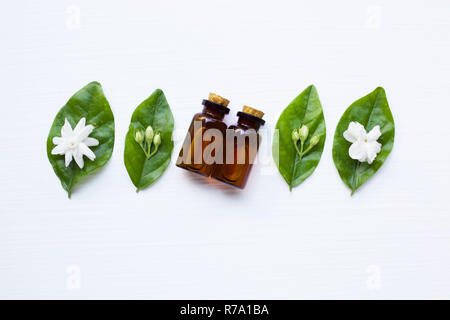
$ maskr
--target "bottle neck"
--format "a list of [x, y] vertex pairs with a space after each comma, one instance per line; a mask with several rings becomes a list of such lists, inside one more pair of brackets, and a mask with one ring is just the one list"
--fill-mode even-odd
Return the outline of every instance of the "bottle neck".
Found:
[[224, 116], [230, 112], [229, 108], [208, 100], [203, 100], [202, 105], [203, 103], [204, 107], [202, 113], [206, 114], [218, 120], [223, 120]]
[[239, 112], [237, 113], [238, 119], [238, 123], [239, 125], [254, 129], [254, 130], [258, 131], [261, 125], [264, 125], [265, 121], [255, 116], [243, 112]]

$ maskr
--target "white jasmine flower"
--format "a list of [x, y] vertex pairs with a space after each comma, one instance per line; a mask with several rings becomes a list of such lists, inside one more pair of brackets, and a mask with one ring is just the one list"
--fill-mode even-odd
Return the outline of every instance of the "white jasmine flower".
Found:
[[84, 167], [83, 155], [92, 160], [96, 158], [95, 154], [88, 147], [100, 145], [97, 139], [89, 137], [89, 134], [93, 131], [94, 127], [91, 125], [85, 125], [87, 119], [82, 118], [73, 130], [67, 119], [65, 119], [65, 123], [61, 130], [61, 137], [53, 137], [53, 143], [57, 146], [50, 152], [54, 155], [65, 155], [65, 166], [68, 167], [73, 158], [80, 168]]
[[368, 134], [364, 127], [360, 123], [356, 122], [350, 122], [347, 130], [343, 134], [344, 138], [348, 141], [352, 143], [349, 149], [349, 156], [353, 159], [357, 160], [361, 162], [368, 162], [368, 165], [372, 163], [381, 149], [381, 144], [376, 141], [381, 135], [381, 133], [379, 125], [375, 126]]

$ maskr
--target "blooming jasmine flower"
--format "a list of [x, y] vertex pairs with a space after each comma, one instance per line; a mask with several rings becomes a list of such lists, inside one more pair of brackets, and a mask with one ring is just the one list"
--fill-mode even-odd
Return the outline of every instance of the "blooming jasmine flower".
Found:
[[349, 156], [353, 159], [370, 164], [373, 162], [377, 155], [380, 151], [382, 146], [377, 140], [381, 135], [380, 126], [378, 125], [374, 127], [371, 131], [367, 133], [364, 127], [360, 123], [356, 122], [350, 122], [347, 130], [343, 134], [344, 138], [348, 141], [352, 143], [349, 149]]
[[80, 168], [84, 168], [84, 163], [83, 156], [84, 156], [93, 161], [96, 157], [93, 151], [90, 150], [89, 147], [98, 146], [100, 142], [96, 139], [88, 136], [93, 131], [94, 127], [91, 125], [86, 125], [86, 118], [81, 118], [74, 130], [66, 118], [65, 123], [61, 129], [61, 137], [53, 137], [53, 143], [57, 146], [50, 153], [54, 155], [65, 155], [65, 165], [67, 168], [73, 159]]

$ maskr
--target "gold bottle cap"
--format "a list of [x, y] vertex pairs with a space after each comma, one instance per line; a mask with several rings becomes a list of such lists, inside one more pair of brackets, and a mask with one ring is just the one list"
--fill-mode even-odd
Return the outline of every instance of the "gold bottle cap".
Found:
[[244, 105], [242, 111], [245, 113], [252, 115], [256, 117], [261, 118], [264, 116], [264, 112], [261, 111], [248, 106]]
[[225, 107], [227, 107], [230, 101], [216, 94], [210, 92], [208, 100], [215, 103], [219, 104]]

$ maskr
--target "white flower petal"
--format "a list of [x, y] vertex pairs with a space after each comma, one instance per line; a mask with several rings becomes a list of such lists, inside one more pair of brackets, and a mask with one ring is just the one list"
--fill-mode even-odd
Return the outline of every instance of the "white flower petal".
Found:
[[377, 125], [367, 134], [367, 140], [370, 141], [375, 141], [381, 136], [381, 132], [380, 127], [381, 126]]
[[90, 150], [84, 143], [80, 143], [78, 147], [80, 152], [84, 155], [88, 157], [89, 159], [93, 161], [96, 157], [95, 153]]
[[65, 166], [68, 167], [72, 160], [73, 151], [71, 150], [67, 150], [67, 152], [65, 154]]
[[88, 137], [89, 138], [86, 138], [83, 142], [86, 146], [90, 147], [91, 146], [97, 146], [99, 145], [99, 141], [97, 139]]
[[73, 131], [74, 131], [74, 134], [79, 134], [81, 131], [85, 126], [86, 122], [86, 117], [85, 119], [84, 117], [80, 119], [75, 128]]
[[75, 161], [80, 168], [83, 168], [84, 166], [83, 154], [78, 150], [75, 150], [74, 154], [73, 155]]
[[381, 150], [381, 144], [375, 141], [373, 141], [365, 144], [366, 151], [367, 157], [367, 162], [370, 164], [374, 161], [377, 155]]
[[67, 150], [68, 149], [66, 144], [64, 143], [57, 145], [51, 152], [52, 155], [64, 155]]
[[357, 141], [351, 145], [349, 149], [349, 156], [353, 159], [363, 162], [366, 160], [366, 155], [364, 143], [360, 141]]
[[91, 125], [88, 125], [83, 128], [77, 133], [77, 140], [80, 142], [86, 139], [93, 130], [95, 128]]
[[72, 127], [66, 117], [65, 119], [65, 123], [61, 129], [61, 137], [63, 138], [71, 136], [73, 133]]
[[53, 143], [53, 144], [57, 145], [62, 144], [65, 140], [64, 138], [60, 137], [55, 137], [52, 139]]
[[353, 143], [366, 136], [366, 132], [364, 128], [360, 123], [356, 122], [350, 122], [348, 128], [343, 134], [344, 138], [348, 141], [352, 143]]

